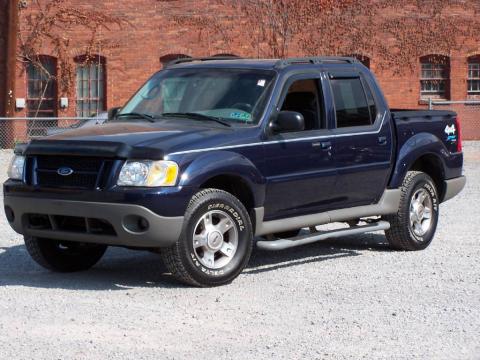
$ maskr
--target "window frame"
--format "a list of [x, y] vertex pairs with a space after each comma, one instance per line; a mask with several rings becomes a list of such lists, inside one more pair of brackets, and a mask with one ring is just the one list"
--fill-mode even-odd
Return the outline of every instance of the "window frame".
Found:
[[[325, 135], [330, 133], [329, 125], [326, 108], [325, 95], [325, 89], [321, 80], [321, 70], [317, 69], [309, 71], [295, 72], [290, 73], [285, 79], [284, 77], [281, 87], [281, 91], [275, 103], [275, 108], [270, 117], [270, 120], [266, 122], [266, 126], [265, 130], [270, 138], [280, 138], [284, 139], [305, 137], [305, 133], [310, 136]], [[277, 115], [280, 112], [286, 98], [289, 89], [294, 82], [303, 80], [313, 80], [316, 82], [318, 98], [319, 109], [317, 109], [317, 122], [322, 128], [316, 129], [305, 130], [294, 132], [289, 132], [274, 134], [268, 133], [268, 125]]]
[[[30, 74], [29, 67], [31, 66], [35, 67], [32, 62], [27, 62], [25, 66], [26, 97], [26, 112], [28, 117], [57, 117], [58, 111], [58, 86], [56, 78], [58, 72], [57, 65], [57, 58], [47, 55], [39, 55], [37, 59], [41, 62], [46, 61], [51, 61], [54, 70], [54, 74], [50, 74], [53, 78], [48, 81], [52, 81], [52, 92], [51, 97], [32, 97], [30, 90], [30, 82], [37, 81], [43, 82], [45, 80], [39, 79], [41, 78], [30, 79]], [[30, 116], [30, 113], [34, 110], [30, 108], [29, 103], [33, 101], [53, 101], [53, 108], [50, 110], [38, 110], [36, 116]], [[47, 112], [52, 114], [49, 116], [41, 114]], [[35, 71], [39, 72], [40, 70], [36, 69]]]
[[[106, 70], [107, 70], [105, 57], [96, 55], [91, 58], [93, 59], [85, 63], [85, 56], [75, 58], [75, 107], [75, 115], [78, 117], [92, 117], [91, 113], [87, 115], [79, 115], [79, 102], [83, 103], [88, 102], [89, 106], [92, 101], [96, 101], [98, 105], [97, 108], [97, 115], [101, 112], [107, 111], [107, 75]], [[100, 98], [98, 88], [97, 91], [97, 97], [90, 97], [92, 87], [91, 84], [100, 80], [98, 77], [100, 73], [97, 73], [97, 78], [92, 80], [90, 69], [88, 72], [88, 79], [81, 78], [82, 85], [81, 90], [83, 90], [83, 84], [86, 80], [88, 85], [87, 93], [87, 97], [81, 97], [79, 93], [78, 80], [79, 82], [78, 71], [79, 67], [89, 67], [95, 65], [102, 68], [101, 75], [101, 81], [103, 89], [103, 98]], [[83, 106], [80, 111], [83, 113]]]
[[[432, 54], [424, 56], [419, 58], [420, 66], [420, 75], [419, 79], [420, 83], [420, 100], [439, 99], [448, 100], [450, 97], [450, 84], [451, 68], [450, 59], [448, 56]], [[443, 90], [424, 90], [423, 87], [426, 82], [434, 83], [438, 83], [438, 89], [442, 86], [439, 84], [443, 82], [444, 86]], [[439, 73], [444, 73], [443, 77], [434, 76], [428, 77], [424, 77], [424, 71], [428, 71], [432, 74]], [[434, 61], [434, 56], [444, 60], [438, 61]], [[424, 65], [429, 65], [431, 69], [424, 69]], [[444, 67], [441, 69], [438, 67]]]
[[[331, 105], [332, 103], [334, 122], [333, 120], [334, 129], [339, 132], [349, 133], [353, 130], [358, 130], [355, 132], [364, 132], [369, 131], [377, 127], [378, 123], [379, 116], [379, 102], [374, 91], [373, 92], [371, 88], [365, 81], [363, 74], [358, 72], [336, 72], [332, 71], [328, 73], [328, 81], [330, 89], [331, 97]], [[342, 127], [337, 127], [337, 113], [336, 109], [335, 98], [332, 86], [332, 80], [343, 79], [356, 79], [358, 78], [362, 87], [364, 97], [368, 108], [371, 125], [365, 125]], [[367, 86], [371, 94], [374, 101], [376, 110], [376, 114], [374, 115], [371, 113], [367, 95], [365, 90]]]
[[[476, 56], [472, 56], [467, 59], [467, 95], [472, 96], [479, 96], [480, 94], [480, 55], [474, 55]], [[473, 86], [473, 83], [477, 83], [477, 86], [478, 90], [471, 90], [474, 88], [471, 89], [471, 83]], [[475, 77], [470, 75], [474, 72], [477, 72], [479, 76]], [[471, 69], [471, 66], [475, 66], [478, 68], [474, 69]]]

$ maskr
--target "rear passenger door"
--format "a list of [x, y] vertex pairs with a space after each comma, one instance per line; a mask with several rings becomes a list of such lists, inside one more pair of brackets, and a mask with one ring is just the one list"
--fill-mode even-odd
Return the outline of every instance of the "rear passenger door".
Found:
[[329, 72], [329, 79], [333, 109], [331, 113], [333, 117], [335, 141], [334, 146], [334, 154], [337, 172], [337, 179], [334, 191], [341, 200], [336, 206], [343, 208], [377, 203], [385, 189], [390, 171], [393, 146], [392, 142], [391, 123], [384, 100], [376, 97], [371, 89], [376, 85], [372, 79], [368, 79], [357, 72], [342, 72]]

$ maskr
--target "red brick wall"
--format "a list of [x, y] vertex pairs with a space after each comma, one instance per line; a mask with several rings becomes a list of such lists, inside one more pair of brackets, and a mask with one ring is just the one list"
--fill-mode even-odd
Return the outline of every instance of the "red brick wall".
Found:
[[[132, 24], [121, 30], [115, 30], [103, 35], [120, 43], [120, 48], [100, 52], [106, 57], [107, 77], [107, 105], [110, 107], [122, 105], [143, 82], [154, 72], [161, 68], [160, 57], [170, 54], [184, 54], [192, 56], [206, 56], [222, 53], [232, 53], [242, 56], [256, 56], [255, 51], [248, 46], [249, 42], [240, 31], [232, 44], [226, 45], [214, 38], [207, 44], [200, 42], [198, 32], [184, 27], [174, 27], [169, 20], [172, 16], [191, 13], [196, 8], [212, 7], [210, 0], [191, 0], [163, 2], [152, 0], [136, 0], [124, 1], [108, 0], [104, 1], [90, 0], [77, 1], [69, 0], [74, 6], [99, 10], [109, 14], [122, 16], [127, 15]], [[420, 64], [414, 71], [406, 70], [399, 75], [381, 67], [377, 59], [371, 58], [371, 66], [381, 85], [391, 107], [404, 108], [417, 108], [426, 107], [420, 101]], [[469, 51], [452, 53], [450, 58], [451, 100], [465, 100], [467, 96], [467, 57], [473, 54], [480, 54], [480, 39], [472, 39], [463, 46]], [[480, 139], [480, 112], [471, 108], [467, 111], [463, 111], [464, 137]], [[88, 40], [88, 36], [82, 28], [72, 34], [72, 42], [78, 45], [78, 49], [83, 48]], [[18, 70], [17, 75], [17, 97], [26, 97], [25, 74]], [[75, 116], [75, 98], [73, 94], [69, 98], [69, 108], [58, 112], [60, 116]], [[216, 6], [210, 10], [221, 19], [226, 10]], [[290, 55], [302, 55], [293, 46]], [[72, 56], [81, 55], [81, 50], [75, 50]], [[46, 47], [43, 54], [50, 54], [52, 50]], [[21, 111], [16, 115], [24, 115], [26, 112]], [[474, 16], [466, 12], [462, 16]]]
[[5, 101], [6, 95], [5, 91], [6, 79], [6, 68], [7, 46], [7, 17], [2, 14], [7, 14], [7, 5], [9, 0], [0, 0], [0, 63], [0, 117], [5, 116]]

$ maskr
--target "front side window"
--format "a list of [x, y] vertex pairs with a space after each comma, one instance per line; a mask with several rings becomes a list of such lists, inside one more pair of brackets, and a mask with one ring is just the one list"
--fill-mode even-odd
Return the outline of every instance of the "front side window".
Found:
[[436, 56], [428, 56], [421, 59], [421, 77], [420, 81], [421, 89], [421, 98], [438, 98], [445, 99], [448, 97], [449, 69], [448, 58]]
[[281, 108], [282, 111], [293, 111], [302, 114], [305, 122], [305, 130], [313, 130], [322, 128], [322, 125], [319, 120], [320, 103], [319, 98], [320, 100], [317, 79], [306, 79], [304, 80], [298, 80], [292, 83], [288, 89], [285, 99]]
[[275, 71], [232, 69], [196, 69], [170, 69], [159, 72], [146, 83], [119, 112], [118, 116], [135, 113], [146, 115], [153, 118], [170, 117], [177, 115], [184, 115], [201, 121], [201, 116], [212, 117], [227, 121], [231, 124], [257, 124], [263, 114], [273, 83]]
[[339, 78], [337, 79], [331, 79], [331, 85], [334, 99], [337, 123], [337, 128], [372, 125], [374, 119], [370, 111], [377, 111], [372, 97], [372, 103], [370, 106], [368, 101], [360, 78]]
[[105, 62], [101, 59], [96, 58], [88, 61], [78, 61], [76, 67], [76, 113], [78, 117], [87, 117], [98, 114], [100, 112], [106, 110], [105, 93]]
[[468, 78], [467, 82], [468, 86], [468, 94], [471, 95], [480, 95], [480, 55], [469, 60], [468, 65]]

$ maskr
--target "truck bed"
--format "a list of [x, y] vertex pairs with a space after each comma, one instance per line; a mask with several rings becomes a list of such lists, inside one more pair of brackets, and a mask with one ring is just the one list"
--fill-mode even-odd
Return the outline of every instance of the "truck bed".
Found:
[[457, 115], [454, 111], [434, 110], [410, 110], [392, 109], [391, 112], [397, 132], [397, 154], [406, 142], [413, 136], [420, 133], [428, 133], [432, 134], [442, 141], [448, 151], [451, 153], [457, 152], [457, 143], [459, 136], [459, 130], [457, 122]]

